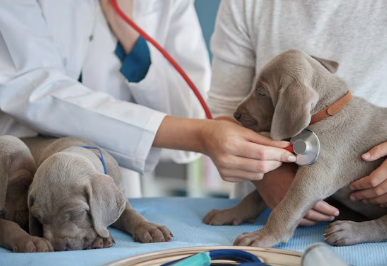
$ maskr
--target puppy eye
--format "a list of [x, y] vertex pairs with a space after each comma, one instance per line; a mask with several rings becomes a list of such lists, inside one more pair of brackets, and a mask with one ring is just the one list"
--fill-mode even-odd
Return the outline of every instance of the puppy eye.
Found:
[[267, 94], [266, 93], [262, 91], [259, 91], [257, 92], [259, 96], [266, 96]]

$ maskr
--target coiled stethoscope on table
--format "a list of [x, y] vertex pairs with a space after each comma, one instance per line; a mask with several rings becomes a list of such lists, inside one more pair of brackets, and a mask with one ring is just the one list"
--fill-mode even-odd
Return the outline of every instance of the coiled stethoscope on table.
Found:
[[[159, 265], [162, 266], [209, 266], [213, 265], [220, 266], [229, 266], [233, 265], [246, 266], [271, 266], [261, 261], [255, 254], [237, 249], [217, 249], [205, 252], [201, 252], [191, 256]], [[318, 242], [309, 246], [302, 254], [301, 262], [301, 266], [349, 266], [333, 249], [332, 247], [322, 242]]]
[[[211, 265], [211, 261], [218, 260], [228, 260], [236, 262], [241, 266], [262, 266], [267, 264], [263, 263], [257, 256], [245, 251], [233, 249], [220, 249], [201, 253], [182, 259], [161, 265], [162, 266], [167, 266], [171, 265], [178, 266], [207, 266]], [[318, 158], [320, 151], [320, 142], [316, 134], [309, 130], [305, 129], [299, 134], [290, 140], [292, 146], [286, 148], [286, 150], [296, 154], [297, 159], [295, 163], [301, 166], [314, 163]], [[115, 0], [109, 0], [114, 10], [121, 18], [138, 32], [146, 40], [156, 47], [173, 66], [181, 75], [195, 94], [203, 108], [208, 119], [212, 119], [212, 116], [207, 105], [206, 104], [200, 93], [188, 76], [178, 64], [158, 43], [140, 28], [130, 19], [126, 16], [118, 6]], [[340, 259], [336, 253], [328, 247], [328, 251], [324, 254], [331, 253], [329, 257], [332, 259], [337, 258], [339, 263], [333, 264], [331, 259], [330, 264], [318, 264], [318, 261], [312, 260], [313, 264], [303, 264], [304, 266], [315, 265], [313, 266], [326, 265], [335, 265], [340, 266], [348, 265]], [[316, 250], [320, 251], [325, 249], [320, 247], [319, 249], [314, 248], [314, 253], [309, 254], [316, 254]], [[316, 257], [322, 257], [318, 253]], [[303, 262], [307, 261], [303, 256]], [[312, 249], [309, 248], [304, 254], [305, 255], [307, 251]], [[216, 264], [219, 265], [226, 265], [224, 264]]]

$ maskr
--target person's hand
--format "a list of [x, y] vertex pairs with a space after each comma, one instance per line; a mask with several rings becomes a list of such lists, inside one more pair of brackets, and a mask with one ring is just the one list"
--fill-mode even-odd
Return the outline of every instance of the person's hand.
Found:
[[217, 167], [222, 178], [226, 181], [237, 182], [237, 181], [258, 180], [262, 179], [263, 174], [278, 168], [284, 162], [295, 162], [296, 156], [283, 148], [290, 146], [290, 142], [280, 141], [275, 141], [246, 128], [240, 126], [228, 121], [222, 121], [198, 119], [192, 119], [170, 116], [166, 116], [162, 121], [154, 139], [152, 146], [156, 147], [199, 152], [209, 156], [213, 161]]
[[[120, 17], [115, 11], [108, 0], [99, 0], [101, 8], [106, 19], [110, 27], [114, 34], [120, 42], [124, 49], [127, 55], [131, 51], [133, 47], [139, 36], [139, 33], [137, 32]], [[117, 3], [121, 10], [131, 19], [133, 19], [133, 8], [134, 0], [117, 0]]]
[[[351, 183], [350, 188], [357, 191], [352, 193], [350, 196], [350, 200], [362, 200], [363, 203], [378, 204], [382, 207], [387, 207], [387, 159], [380, 166], [369, 175]], [[370, 162], [377, 160], [387, 155], [387, 142], [386, 142], [372, 148], [370, 151], [362, 155], [363, 160]]]
[[[259, 181], [253, 181], [253, 183], [256, 187], [260, 195], [270, 209], [273, 210], [280, 202], [284, 197], [288, 190], [295, 176], [298, 166], [295, 164], [289, 164], [287, 163], [275, 170], [266, 174], [263, 180]], [[332, 221], [339, 213], [338, 209], [330, 205], [324, 201], [318, 201], [311, 210], [309, 210], [305, 216], [301, 221], [299, 225], [302, 226], [310, 226], [322, 221]]]
[[203, 127], [203, 149], [205, 154], [209, 156], [217, 167], [221, 176], [225, 181], [236, 182], [250, 180], [261, 180], [264, 174], [273, 170], [281, 166], [282, 162], [295, 162], [296, 158], [293, 154], [283, 148], [290, 146], [290, 142], [280, 141], [275, 141], [248, 129], [227, 121], [212, 121], [212, 126]]

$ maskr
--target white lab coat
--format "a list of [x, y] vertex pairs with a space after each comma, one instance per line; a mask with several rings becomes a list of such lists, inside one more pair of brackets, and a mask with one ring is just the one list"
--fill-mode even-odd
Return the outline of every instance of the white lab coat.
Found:
[[[184, 81], [175, 70], [151, 44], [149, 44], [151, 56], [151, 66], [144, 80], [138, 83], [128, 82], [119, 71], [121, 62], [114, 52], [118, 41], [110, 30], [100, 8], [98, 0], [0, 0], [0, 135], [34, 136], [39, 133], [57, 136], [78, 136], [91, 141], [104, 148], [114, 156], [121, 166], [141, 172], [152, 170], [159, 159], [159, 149], [151, 148], [155, 134], [165, 114], [194, 118], [203, 118], [204, 114], [197, 100]], [[134, 6], [134, 21], [167, 50], [183, 68], [204, 95], [209, 86], [210, 78], [210, 69], [209, 58], [192, 0], [136, 0]], [[192, 154], [180, 152], [174, 155], [175, 161], [186, 162], [193, 158]], [[82, 71], [82, 84], [77, 81]]]

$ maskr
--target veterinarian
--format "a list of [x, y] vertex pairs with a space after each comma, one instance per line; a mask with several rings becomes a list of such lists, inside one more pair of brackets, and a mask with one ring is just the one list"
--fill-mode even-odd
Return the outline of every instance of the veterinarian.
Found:
[[[264, 173], [280, 166], [282, 162], [295, 161], [295, 156], [282, 149], [290, 143], [273, 141], [227, 121], [204, 121], [201, 106], [181, 77], [160, 54], [117, 16], [107, 0], [93, 1], [42, 1], [2, 0], [0, 7], [0, 133], [22, 137], [40, 134], [59, 136], [77, 136], [93, 142], [110, 152], [125, 169], [131, 169], [138, 172], [151, 171], [159, 160], [160, 147], [205, 153], [212, 158], [224, 179], [229, 181], [261, 179]], [[152, 0], [144, 1], [122, 0], [118, 4], [142, 28], [159, 42], [180, 64], [204, 94], [210, 83], [210, 65], [193, 1], [164, 1]], [[187, 162], [195, 158], [194, 153], [174, 152], [171, 156], [176, 162]], [[132, 175], [130, 188], [135, 186], [134, 197], [139, 195], [141, 189], [132, 184], [135, 179]], [[261, 152], [265, 148], [264, 161]]]
[[[387, 9], [387, 2], [381, 0], [370, 2], [353, 2], [333, 0], [318, 2], [312, 0], [282, 1], [273, 3], [269, 1], [229, 0], [221, 2], [211, 46], [214, 55], [211, 88], [209, 92], [209, 105], [216, 119], [232, 120], [237, 105], [250, 93], [254, 77], [270, 59], [289, 49], [299, 49], [311, 55], [334, 60], [340, 63], [338, 75], [346, 81], [354, 95], [362, 97], [376, 105], [387, 107], [387, 80], [384, 75], [387, 71], [387, 51], [385, 47], [387, 36], [384, 31], [387, 25], [387, 18], [382, 10]], [[256, 188], [271, 210], [281, 201], [293, 180], [297, 167], [293, 164], [284, 164], [274, 171], [267, 173], [262, 181], [253, 182]], [[387, 207], [387, 161], [368, 176], [355, 182], [350, 186], [356, 191], [351, 196], [351, 200], [362, 200], [366, 203], [379, 204]], [[322, 200], [316, 204], [301, 221], [301, 225], [312, 225], [319, 221], [329, 221], [338, 215], [338, 210]], [[362, 156], [363, 160], [372, 161], [387, 155], [387, 142], [381, 144]], [[243, 185], [236, 185], [234, 195], [243, 197], [247, 192], [241, 194]]]

